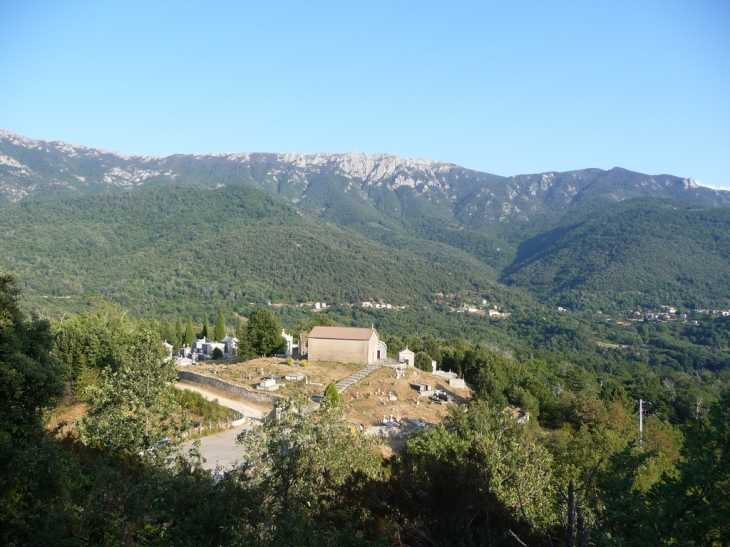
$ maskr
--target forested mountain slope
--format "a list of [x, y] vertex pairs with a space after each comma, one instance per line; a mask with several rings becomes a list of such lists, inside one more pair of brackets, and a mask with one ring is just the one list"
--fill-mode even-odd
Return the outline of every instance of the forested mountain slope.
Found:
[[383, 217], [408, 224], [423, 222], [422, 214], [457, 228], [498, 229], [502, 225], [532, 221], [543, 215], [565, 210], [575, 203], [594, 200], [615, 201], [642, 196], [682, 199], [706, 207], [730, 206], [730, 192], [701, 187], [694, 180], [667, 175], [652, 176], [616, 168], [609, 171], [594, 169], [505, 177], [472, 170], [453, 164], [422, 159], [414, 160], [386, 154], [343, 153], [297, 154], [258, 153], [178, 154], [159, 157], [126, 155], [62, 142], [37, 141], [0, 129], [0, 204], [49, 195], [86, 194], [128, 190], [163, 184], [190, 182], [212, 187], [234, 184], [252, 185], [288, 200], [316, 214], [343, 218], [342, 214], [332, 207], [343, 199], [369, 209], [381, 221]]
[[[596, 169], [503, 177], [437, 161], [407, 159], [385, 154], [291, 154], [257, 153], [151, 156], [130, 156], [66, 143], [38, 141], [0, 130], [0, 206], [0, 211], [43, 197], [131, 193], [157, 187], [156, 199], [165, 199], [164, 187], [175, 186], [170, 195], [188, 195], [195, 202], [203, 188], [254, 187], [297, 207], [286, 210], [306, 212], [347, 230], [348, 237], [355, 231], [376, 244], [377, 252], [393, 262], [418, 255], [423, 281], [434, 266], [480, 280], [500, 279], [572, 306], [630, 306], [678, 299], [687, 304], [724, 306], [728, 296], [728, 278], [722, 273], [727, 263], [721, 251], [711, 248], [724, 238], [721, 208], [730, 206], [730, 192], [700, 187], [695, 181], [667, 175], [651, 176], [616, 168], [607, 171]], [[274, 292], [270, 286], [242, 291], [256, 301], [281, 297], [333, 299], [376, 298], [377, 287], [391, 284], [368, 269], [373, 276], [356, 298], [354, 290], [319, 294], [316, 283], [309, 288], [284, 275], [279, 282], [283, 288]], [[19, 261], [28, 269], [29, 260], [49, 260], [47, 254], [68, 244], [55, 245], [34, 254], [28, 248], [13, 249], [0, 260]], [[208, 230], [206, 216], [191, 202], [185, 213], [201, 234]], [[56, 288], [57, 293], [81, 293], [80, 278], [73, 273], [71, 252], [64, 283], [75, 290]], [[657, 203], [667, 198], [684, 200], [675, 206], [689, 215], [667, 215]], [[110, 278], [105, 289], [109, 295], [125, 295], [129, 284]], [[85, 216], [76, 228], [79, 233], [99, 233]], [[404, 302], [407, 291], [390, 287], [387, 298]], [[636, 212], [634, 198], [641, 198], [652, 214]], [[0, 229], [7, 231], [13, 212], [0, 217]], [[23, 233], [23, 224], [16, 218], [10, 232]], [[221, 222], [230, 211], [223, 207], [212, 222]], [[29, 301], [35, 301], [35, 288], [26, 289]], [[704, 214], [685, 204], [719, 212]], [[141, 221], [134, 210], [129, 220]], [[70, 222], [61, 215], [54, 223]], [[24, 217], [33, 227], [35, 216]], [[704, 243], [693, 245], [693, 237]]]
[[27, 201], [0, 208], [0, 268], [18, 275], [31, 306], [44, 310], [77, 309], [89, 295], [100, 295], [142, 314], [187, 312], [194, 309], [236, 309], [251, 302], [313, 300], [332, 302], [358, 302], [377, 298], [398, 305], [421, 306], [438, 293], [498, 291], [494, 271], [469, 255], [447, 247], [444, 255], [436, 244], [427, 250], [436, 260], [427, 260], [409, 251], [389, 248], [302, 212], [258, 190], [242, 185], [211, 189], [187, 185], [174, 185], [129, 193]]
[[506, 283], [527, 287], [541, 295], [557, 298], [566, 305], [579, 306], [586, 304], [630, 307], [636, 304], [682, 304], [689, 307], [726, 307], [730, 302], [730, 208], [710, 209], [698, 208], [679, 201], [640, 198], [566, 217], [560, 225], [520, 244], [515, 262], [505, 270], [503, 279]]

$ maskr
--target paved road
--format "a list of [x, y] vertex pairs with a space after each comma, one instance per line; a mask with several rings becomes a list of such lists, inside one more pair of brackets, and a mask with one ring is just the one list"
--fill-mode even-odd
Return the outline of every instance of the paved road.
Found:
[[[217, 394], [209, 392], [202, 388], [186, 384], [179, 383], [175, 386], [180, 389], [188, 389], [200, 393], [208, 400], [218, 399], [220, 404], [243, 414], [248, 419], [244, 425], [199, 439], [201, 444], [200, 449], [201, 454], [205, 460], [203, 468], [212, 471], [224, 472], [232, 468], [245, 457], [242, 445], [234, 443], [236, 438], [243, 430], [251, 427], [260, 422], [262, 417], [262, 411], [247, 405], [239, 400], [223, 397]], [[183, 448], [186, 452], [194, 441], [183, 444]]]
[[[204, 460], [202, 467], [207, 470], [223, 473], [234, 468], [243, 460], [245, 453], [243, 446], [235, 442], [237, 435], [252, 425], [247, 424], [212, 435], [198, 439], [201, 443], [200, 452]], [[183, 448], [186, 452], [191, 446], [194, 441], [183, 444]]]

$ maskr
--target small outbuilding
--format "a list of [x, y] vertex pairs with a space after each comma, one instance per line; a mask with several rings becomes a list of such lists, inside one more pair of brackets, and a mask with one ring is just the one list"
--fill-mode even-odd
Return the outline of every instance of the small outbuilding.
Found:
[[461, 378], [451, 378], [450, 377], [449, 382], [450, 387], [458, 389], [465, 389], [466, 387], [465, 380]]
[[224, 345], [224, 351], [223, 349], [224, 356], [230, 357], [236, 355], [239, 342], [238, 338], [231, 336], [227, 336], [221, 341]]
[[308, 355], [308, 338], [309, 334], [304, 332], [299, 334], [298, 354], [301, 358]]
[[407, 348], [400, 351], [398, 355], [398, 361], [407, 365], [408, 366], [415, 366], [415, 353]]
[[293, 336], [286, 333], [284, 329], [282, 329], [282, 337], [285, 342], [285, 356], [290, 357], [293, 353]]

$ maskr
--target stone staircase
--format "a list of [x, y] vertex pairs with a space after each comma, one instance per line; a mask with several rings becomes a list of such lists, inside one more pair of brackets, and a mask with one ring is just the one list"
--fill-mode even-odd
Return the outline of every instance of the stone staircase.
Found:
[[346, 389], [353, 384], [366, 377], [376, 370], [383, 366], [383, 362], [377, 362], [369, 365], [365, 368], [353, 374], [337, 383], [336, 386], [339, 393], [342, 393]]

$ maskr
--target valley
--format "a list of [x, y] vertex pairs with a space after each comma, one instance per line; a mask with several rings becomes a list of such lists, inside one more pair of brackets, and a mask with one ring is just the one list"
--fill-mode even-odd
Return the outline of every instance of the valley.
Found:
[[[702, 514], [720, 515], [727, 481], [727, 399], [730, 387], [730, 192], [704, 188], [689, 178], [637, 174], [619, 168], [501, 177], [431, 160], [411, 160], [385, 154], [230, 154], [130, 156], [59, 142], [36, 141], [4, 131], [0, 136], [0, 373], [9, 381], [0, 420], [15, 466], [30, 476], [52, 481], [63, 495], [45, 504], [58, 523], [69, 507], [107, 523], [113, 508], [144, 530], [152, 507], [160, 513], [178, 539], [199, 533], [184, 523], [200, 522], [200, 530], [251, 527], [272, 521], [299, 534], [314, 523], [346, 518], [345, 544], [376, 545], [383, 538], [425, 538], [421, 517], [472, 538], [463, 516], [487, 507], [491, 518], [477, 521], [478, 532], [506, 536], [514, 529], [537, 546], [542, 538], [528, 522], [557, 534], [563, 531], [565, 507], [558, 489], [597, 480], [583, 505], [603, 519], [593, 536], [611, 546], [614, 535], [653, 537], [653, 525], [674, 503], [693, 504], [692, 490], [701, 486], [714, 497]], [[405, 347], [424, 370], [374, 367], [330, 360], [299, 366], [283, 357], [283, 331], [297, 338], [318, 326], [377, 328], [391, 363]], [[172, 352], [189, 352], [194, 339], [212, 345], [226, 337], [237, 340], [238, 350], [176, 367]], [[219, 394], [236, 412], [210, 402], [212, 381], [224, 380], [255, 402]], [[631, 527], [608, 521], [627, 503], [643, 511]], [[193, 377], [204, 382], [206, 395], [176, 390]], [[237, 412], [255, 419], [243, 429], [228, 429]], [[25, 437], [46, 447], [25, 459]], [[94, 504], [100, 488], [113, 494], [105, 507]], [[143, 499], [144, 510], [120, 500]], [[636, 400], [640, 402], [642, 429], [638, 432]]]

